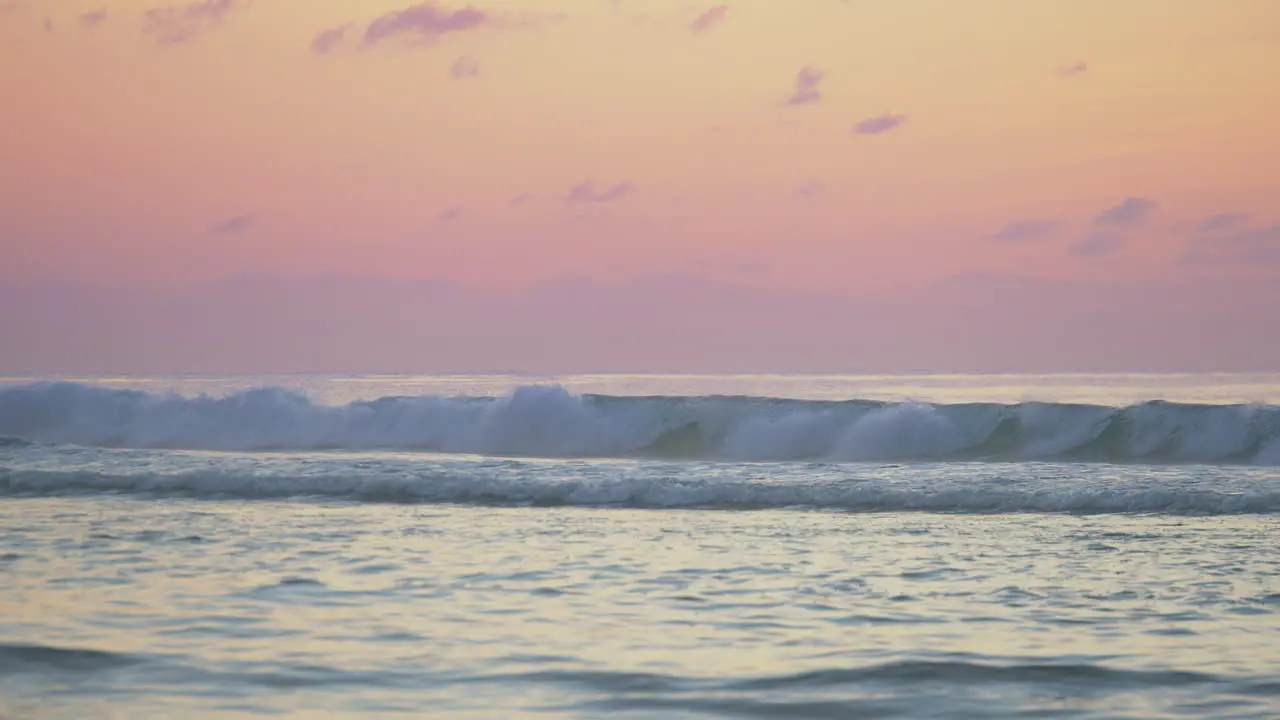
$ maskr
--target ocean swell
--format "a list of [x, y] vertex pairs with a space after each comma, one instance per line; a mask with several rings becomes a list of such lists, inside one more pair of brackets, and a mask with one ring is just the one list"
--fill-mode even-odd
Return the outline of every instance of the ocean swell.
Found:
[[261, 388], [224, 397], [181, 397], [71, 383], [41, 383], [0, 389], [0, 445], [32, 442], [118, 448], [156, 448], [252, 452], [276, 450], [396, 450], [539, 457], [645, 457], [748, 461], [806, 460], [832, 462], [934, 460], [999, 461], [1042, 460], [1124, 463], [1280, 464], [1280, 408], [1268, 405], [1193, 405], [1155, 401], [1122, 408], [1055, 403], [969, 404], [888, 403], [875, 401], [812, 401], [730, 396], [672, 397], [627, 397], [572, 394], [557, 386], [526, 386], [505, 397], [391, 397], [339, 406], [319, 405], [303, 395], [278, 388]]

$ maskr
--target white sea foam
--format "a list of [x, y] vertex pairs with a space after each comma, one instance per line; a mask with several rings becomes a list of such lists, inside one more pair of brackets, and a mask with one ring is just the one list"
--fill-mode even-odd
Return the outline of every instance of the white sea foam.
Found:
[[1280, 513], [1280, 483], [1243, 477], [1195, 478], [1190, 475], [1117, 481], [1115, 477], [1072, 477], [1060, 474], [1028, 475], [1025, 470], [982, 476], [952, 472], [896, 474], [876, 470], [848, 475], [797, 467], [769, 474], [721, 473], [703, 464], [656, 468], [657, 462], [622, 468], [602, 468], [593, 463], [563, 467], [543, 462], [512, 462], [504, 464], [411, 464], [329, 459], [305, 468], [268, 467], [243, 462], [196, 468], [197, 462], [185, 469], [115, 468], [105, 471], [81, 467], [57, 470], [0, 468], [0, 496], [51, 496], [89, 492], [133, 495], [255, 499], [321, 497], [354, 501], [650, 508], [744, 509], [801, 507], [849, 511], [925, 511], [963, 513], [1067, 512], [1092, 514], [1145, 512], [1184, 515]]
[[950, 455], [964, 447], [964, 440], [954, 422], [933, 405], [906, 403], [884, 406], [863, 414], [852, 422], [837, 442], [832, 454], [835, 459], [871, 461], [904, 458], [930, 458]]

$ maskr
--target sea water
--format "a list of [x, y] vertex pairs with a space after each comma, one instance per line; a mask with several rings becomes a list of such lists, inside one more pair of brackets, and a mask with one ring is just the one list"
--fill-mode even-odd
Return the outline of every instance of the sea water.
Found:
[[290, 714], [307, 717], [431, 716], [436, 717], [1279, 717], [1280, 701], [1280, 375], [1118, 376], [837, 377], [578, 376], [11, 378], [0, 380], [0, 715], [9, 718], [192, 718]]

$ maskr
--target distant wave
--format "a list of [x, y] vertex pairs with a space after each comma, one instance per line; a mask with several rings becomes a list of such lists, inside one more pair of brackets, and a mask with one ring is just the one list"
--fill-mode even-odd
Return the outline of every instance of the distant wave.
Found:
[[1268, 405], [1194, 405], [1155, 401], [1123, 408], [1033, 402], [1010, 405], [986, 403], [943, 405], [855, 400], [836, 402], [729, 396], [677, 397], [628, 397], [572, 394], [557, 386], [526, 386], [505, 397], [391, 397], [339, 406], [318, 405], [302, 395], [279, 388], [263, 388], [220, 398], [165, 395], [71, 383], [39, 383], [0, 389], [0, 445], [28, 442], [106, 447], [246, 451], [291, 450], [407, 450], [511, 456], [564, 457], [644, 457], [750, 461], [1055, 460], [1120, 463], [1124, 462], [1280, 465], [1280, 407]]

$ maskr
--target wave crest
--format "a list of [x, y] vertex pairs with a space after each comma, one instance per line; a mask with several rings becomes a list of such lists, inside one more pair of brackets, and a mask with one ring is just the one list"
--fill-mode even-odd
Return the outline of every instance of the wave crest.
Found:
[[940, 405], [853, 400], [837, 402], [727, 396], [675, 397], [626, 397], [571, 394], [559, 386], [526, 386], [505, 397], [390, 397], [338, 406], [319, 405], [300, 394], [279, 388], [262, 388], [219, 398], [155, 394], [72, 383], [41, 383], [0, 389], [0, 446], [31, 442], [109, 447], [244, 451], [283, 450], [409, 450], [515, 456], [696, 458], [750, 461], [787, 460], [856, 461], [933, 460], [1003, 461], [1048, 459], [1093, 462], [1280, 464], [1280, 407], [1265, 405], [1193, 405], [1155, 401], [1123, 408], [1049, 403]]

